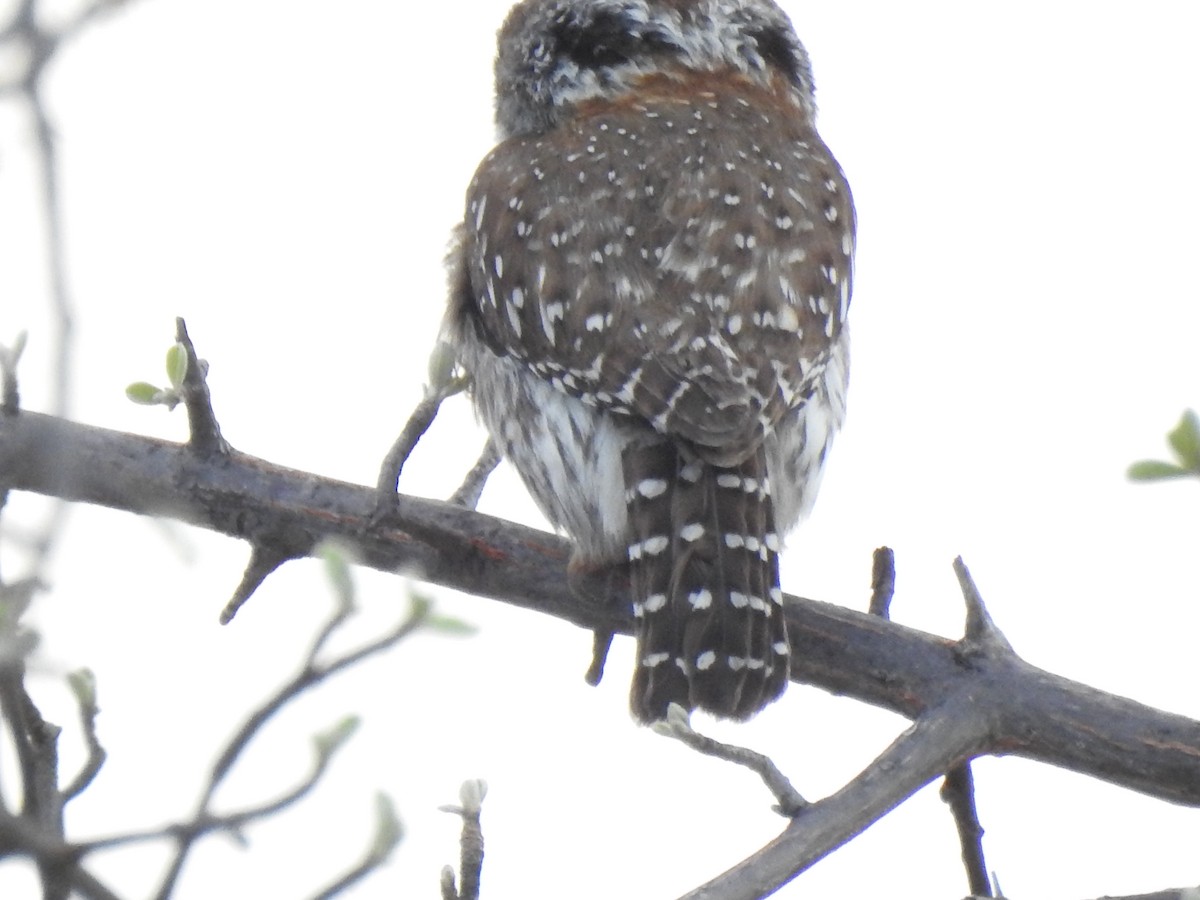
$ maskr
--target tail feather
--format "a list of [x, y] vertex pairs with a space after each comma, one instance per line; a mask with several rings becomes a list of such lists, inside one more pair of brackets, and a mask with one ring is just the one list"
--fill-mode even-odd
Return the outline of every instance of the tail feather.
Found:
[[623, 461], [632, 532], [629, 552], [634, 610], [639, 622], [637, 661], [631, 699], [634, 714], [645, 723], [663, 718], [670, 702], [737, 720], [750, 717], [782, 693], [788, 678], [788, 646], [778, 588], [777, 544], [764, 453], [761, 449], [742, 463], [722, 468], [682, 454], [675, 445], [663, 443], [627, 448]]

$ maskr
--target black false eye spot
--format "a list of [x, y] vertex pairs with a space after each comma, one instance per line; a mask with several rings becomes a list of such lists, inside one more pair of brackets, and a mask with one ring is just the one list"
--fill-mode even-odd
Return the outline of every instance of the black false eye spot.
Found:
[[802, 81], [794, 46], [783, 29], [770, 26], [765, 26], [748, 33], [754, 41], [758, 52], [768, 67], [773, 67], [781, 71], [792, 83], [798, 84]]
[[557, 23], [553, 34], [559, 54], [570, 59], [583, 69], [612, 68], [639, 58], [646, 58], [666, 53], [677, 52], [678, 48], [663, 34], [652, 31], [637, 31], [644, 26], [615, 11], [602, 10], [589, 20], [568, 20]]

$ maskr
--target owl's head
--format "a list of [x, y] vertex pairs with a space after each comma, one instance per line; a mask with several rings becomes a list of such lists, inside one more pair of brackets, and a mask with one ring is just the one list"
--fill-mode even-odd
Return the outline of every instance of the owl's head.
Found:
[[597, 98], [616, 98], [635, 88], [644, 76], [656, 74], [684, 77], [690, 72], [739, 74], [768, 86], [781, 79], [795, 95], [796, 103], [812, 114], [812, 79], [809, 59], [784, 12], [771, 0], [524, 0], [513, 8], [499, 33], [496, 66], [496, 122], [501, 137], [542, 132], [571, 117], [577, 104]]

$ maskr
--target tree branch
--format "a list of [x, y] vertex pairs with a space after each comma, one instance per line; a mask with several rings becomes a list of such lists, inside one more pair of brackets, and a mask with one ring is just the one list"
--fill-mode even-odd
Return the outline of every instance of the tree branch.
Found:
[[[444, 503], [401, 495], [395, 514], [372, 526], [376, 491], [284, 468], [234, 451], [216, 467], [197, 459], [185, 446], [24, 412], [0, 419], [0, 486], [176, 519], [251, 542], [272, 543], [296, 556], [309, 555], [320, 539], [334, 535], [353, 546], [360, 563], [385, 571], [409, 570], [428, 581], [558, 617], [586, 629], [631, 634], [632, 617], [622, 599], [597, 604], [573, 596], [565, 575], [570, 544], [561, 538]], [[1174, 803], [1200, 806], [1200, 723], [1117, 697], [1035, 668], [1004, 648], [990, 645], [987, 653], [843, 607], [789, 597], [785, 606], [794, 649], [791, 678], [914, 718], [927, 710], [939, 708], [967, 684], [990, 717], [989, 735], [976, 752], [1018, 755], [1080, 772]]]

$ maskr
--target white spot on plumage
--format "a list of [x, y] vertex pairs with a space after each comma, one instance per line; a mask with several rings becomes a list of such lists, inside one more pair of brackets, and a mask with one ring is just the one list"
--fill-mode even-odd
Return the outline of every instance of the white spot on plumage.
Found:
[[661, 593], [657, 593], [651, 595], [644, 600], [643, 605], [646, 613], [654, 613], [660, 611], [666, 606], [667, 598], [665, 594]]
[[777, 317], [777, 327], [782, 330], [787, 331], [795, 331], [799, 329], [799, 319], [794, 309], [790, 306], [783, 306], [778, 310]]
[[709, 669], [716, 661], [716, 655], [714, 651], [709, 650], [703, 652], [696, 657], [696, 668], [701, 671]]
[[703, 536], [705, 532], [705, 527], [700, 523], [691, 523], [681, 528], [679, 534], [680, 538], [689, 543], [697, 540]]
[[706, 588], [689, 593], [687, 599], [694, 610], [701, 610], [711, 607], [713, 597], [711, 591]]
[[554, 321], [560, 321], [564, 318], [565, 312], [565, 307], [562, 301], [556, 301], [549, 303], [540, 305], [540, 317], [543, 331], [548, 339], [553, 343], [555, 338], [554, 325]]
[[643, 548], [646, 555], [651, 556], [659, 555], [666, 550], [670, 543], [669, 538], [664, 535], [658, 535], [645, 539], [642, 543]]
[[651, 499], [660, 496], [666, 492], [668, 488], [668, 483], [663, 479], [644, 479], [637, 484], [637, 492], [647, 499]]
[[522, 331], [520, 316], [520, 310], [512, 302], [505, 304], [505, 308], [510, 326], [514, 334], [518, 339], [521, 337]]

